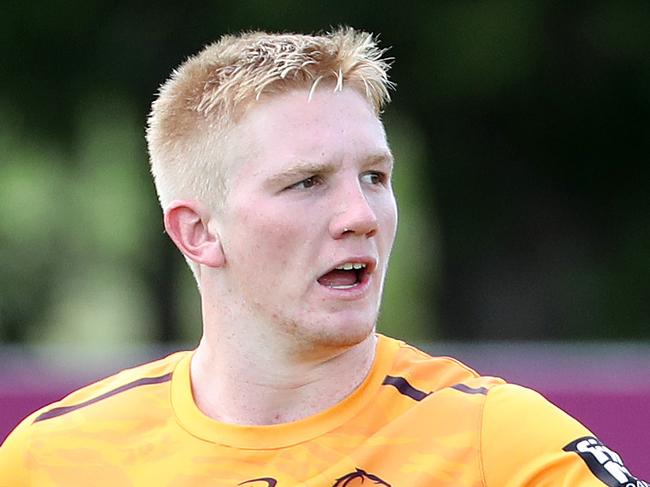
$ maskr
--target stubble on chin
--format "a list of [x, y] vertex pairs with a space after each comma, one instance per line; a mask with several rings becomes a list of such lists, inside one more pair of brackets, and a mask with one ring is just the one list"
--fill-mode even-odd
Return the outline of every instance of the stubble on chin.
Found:
[[284, 320], [279, 324], [282, 332], [290, 343], [296, 354], [319, 355], [335, 355], [358, 345], [368, 339], [375, 331], [375, 322], [361, 323], [345, 326], [329, 323], [318, 324], [313, 322], [308, 324], [294, 320]]

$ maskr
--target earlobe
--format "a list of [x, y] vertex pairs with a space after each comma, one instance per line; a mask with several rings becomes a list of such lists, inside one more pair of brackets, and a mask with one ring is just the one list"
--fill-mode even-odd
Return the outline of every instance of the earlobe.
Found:
[[166, 209], [164, 213], [164, 220], [165, 230], [175, 244], [185, 256], [196, 263], [215, 268], [224, 266], [225, 258], [220, 240], [219, 235], [210, 230], [208, 223], [210, 215], [198, 202], [177, 200], [172, 202]]

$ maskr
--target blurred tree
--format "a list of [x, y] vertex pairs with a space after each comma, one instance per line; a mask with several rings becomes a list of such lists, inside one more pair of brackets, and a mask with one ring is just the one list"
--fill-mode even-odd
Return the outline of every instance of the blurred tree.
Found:
[[3, 60], [0, 104], [0, 340], [37, 340], [99, 343], [141, 340], [195, 340], [200, 328], [195, 287], [183, 261], [164, 236], [147, 165], [143, 135], [147, 112], [157, 87], [184, 58], [223, 33], [253, 28], [312, 31], [343, 23], [378, 33], [396, 60], [392, 73], [399, 88], [385, 117], [398, 162], [395, 183], [403, 213], [381, 321], [382, 330], [409, 338], [649, 338], [650, 240], [650, 177], [646, 160], [650, 147], [650, 3], [641, 0], [564, 3], [507, 0], [423, 2], [405, 9], [385, 0], [352, 2], [244, 1], [219, 4], [198, 1], [145, 3], [36, 0], [28, 3], [6, 2], [0, 8], [0, 54]]

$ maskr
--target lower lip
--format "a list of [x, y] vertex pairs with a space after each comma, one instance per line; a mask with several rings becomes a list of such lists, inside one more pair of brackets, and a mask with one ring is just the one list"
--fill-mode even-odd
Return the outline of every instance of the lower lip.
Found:
[[343, 300], [353, 300], [361, 298], [367, 294], [370, 288], [371, 278], [372, 274], [364, 273], [362, 280], [352, 287], [345, 289], [339, 289], [326, 286], [316, 282], [319, 288], [331, 297]]

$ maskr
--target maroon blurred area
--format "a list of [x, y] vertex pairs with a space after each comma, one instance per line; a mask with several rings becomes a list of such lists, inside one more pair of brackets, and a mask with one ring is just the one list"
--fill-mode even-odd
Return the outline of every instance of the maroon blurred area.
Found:
[[[650, 481], [650, 346], [629, 344], [530, 344], [502, 343], [473, 345], [455, 344], [420, 344], [422, 348], [435, 355], [449, 355], [461, 360], [483, 374], [502, 377], [512, 383], [522, 384], [537, 390], [554, 403], [578, 419], [597, 435], [601, 441], [621, 455], [632, 474]], [[79, 387], [126, 367], [133, 366], [164, 355], [172, 351], [165, 349], [132, 350], [115, 355], [98, 357], [88, 353], [58, 350], [14, 350], [0, 349], [0, 442], [4, 439], [20, 420], [36, 409], [58, 399]]]

